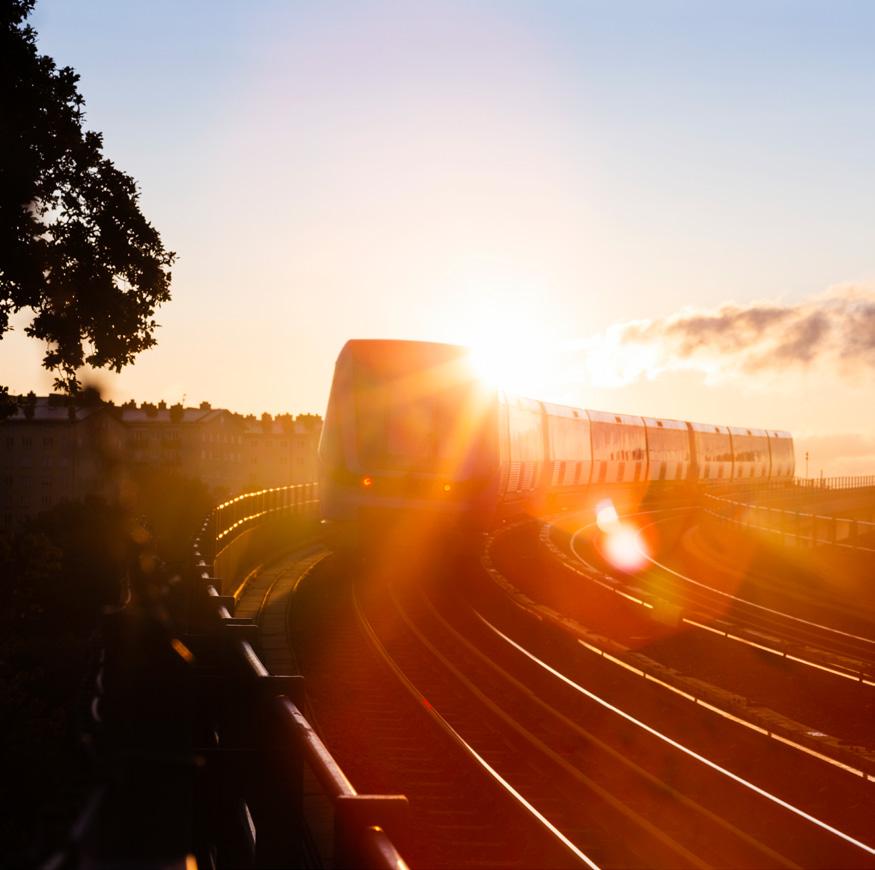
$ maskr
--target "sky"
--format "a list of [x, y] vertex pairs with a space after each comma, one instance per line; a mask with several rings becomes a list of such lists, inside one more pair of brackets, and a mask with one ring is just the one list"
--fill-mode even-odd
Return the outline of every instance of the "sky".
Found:
[[[32, 17], [40, 50], [80, 72], [88, 126], [104, 133], [105, 153], [140, 183], [142, 209], [177, 255], [170, 302], [158, 310], [158, 344], [120, 374], [97, 377], [114, 399], [208, 401], [243, 413], [324, 411], [335, 356], [350, 337], [406, 338], [467, 343], [499, 359], [510, 388], [540, 398], [614, 411], [791, 430], [811, 457], [810, 474], [875, 473], [875, 348], [875, 111], [875, 4], [864, 2], [453, 2], [277, 2], [40, 0]], [[41, 347], [23, 336], [24, 315], [0, 344], [0, 379], [15, 391], [47, 392], [52, 378], [40, 371]]]

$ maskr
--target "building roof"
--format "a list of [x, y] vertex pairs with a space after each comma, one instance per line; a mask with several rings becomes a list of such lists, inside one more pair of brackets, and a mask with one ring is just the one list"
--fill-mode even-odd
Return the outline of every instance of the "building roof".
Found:
[[[6, 418], [6, 422], [15, 422], [30, 423], [35, 422], [44, 423], [48, 422], [67, 423], [71, 421], [69, 407], [64, 400], [46, 396], [36, 397], [33, 407], [33, 414], [29, 417], [25, 412], [25, 407], [19, 406], [14, 414]], [[78, 405], [74, 407], [75, 421], [81, 421], [99, 413], [105, 412], [105, 407], [100, 405], [82, 407]]]

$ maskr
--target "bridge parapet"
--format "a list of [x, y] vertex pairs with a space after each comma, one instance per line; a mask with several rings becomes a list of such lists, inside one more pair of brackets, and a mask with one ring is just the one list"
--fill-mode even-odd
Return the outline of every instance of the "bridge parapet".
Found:
[[241, 494], [218, 504], [205, 518], [194, 543], [194, 564], [201, 573], [208, 572], [210, 577], [217, 578], [214, 583], [222, 594], [239, 594], [246, 575], [260, 559], [264, 560], [288, 544], [290, 540], [313, 531], [312, 523], [318, 516], [318, 483], [303, 483], [267, 489]]
[[[406, 815], [407, 801], [402, 795], [359, 795], [304, 716], [303, 676], [270, 674], [258, 654], [258, 627], [254, 620], [235, 617], [235, 592], [255, 564], [309, 537], [318, 529], [316, 484], [303, 484], [244, 494], [216, 506], [202, 524], [192, 548], [192, 565], [184, 578], [159, 571], [147, 576], [132, 576], [126, 603], [105, 613], [102, 629], [102, 663], [91, 706], [91, 735], [99, 781], [66, 846], [47, 863], [54, 867], [235, 867], [324, 866], [406, 870], [406, 864], [393, 843]], [[314, 838], [309, 822], [315, 808], [319, 822], [329, 824], [329, 834]], [[217, 580], [214, 567], [229, 571]]]
[[[866, 552], [875, 552], [875, 477], [823, 479], [814, 487], [811, 481], [779, 487], [754, 487], [723, 494], [708, 493], [703, 496], [705, 514], [721, 523], [761, 531], [776, 537], [784, 544], [806, 547], [831, 546]], [[828, 500], [832, 493], [858, 491], [862, 497], [859, 505], [853, 509]], [[767, 492], [790, 496], [777, 504], [760, 503]], [[812, 494], [823, 497], [811, 499]], [[801, 509], [803, 503], [808, 509]]]
[[[190, 611], [194, 631], [213, 639], [205, 652], [218, 682], [206, 706], [210, 732], [215, 736], [215, 755], [225, 759], [216, 765], [218, 792], [225, 795], [226, 806], [214, 807], [215, 831], [224, 832], [214, 846], [224, 849], [226, 865], [259, 867], [298, 866], [307, 860], [307, 844], [318, 850], [307, 822], [316, 812], [316, 824], [331, 822], [331, 835], [317, 865], [405, 870], [406, 864], [389, 836], [402, 828], [408, 801], [403, 795], [359, 795], [303, 714], [303, 677], [270, 675], [257, 652], [257, 627], [253, 621], [234, 618], [235, 605], [254, 567], [314, 533], [318, 505], [317, 484], [309, 483], [244, 494], [221, 503], [205, 519], [193, 546], [192, 599]], [[248, 771], [239, 770], [240, 750], [249, 755]], [[226, 833], [236, 827], [238, 833], [228, 841]]]

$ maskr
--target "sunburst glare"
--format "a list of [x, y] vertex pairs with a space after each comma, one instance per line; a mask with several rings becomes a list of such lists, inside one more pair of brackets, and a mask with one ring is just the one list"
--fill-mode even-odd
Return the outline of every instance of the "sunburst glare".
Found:
[[596, 507], [596, 524], [604, 536], [602, 548], [605, 556], [614, 567], [629, 572], [640, 570], [647, 561], [646, 545], [638, 529], [630, 522], [621, 520], [616, 508], [610, 498], [599, 502]]
[[497, 294], [493, 291], [484, 291], [481, 295], [465, 300], [468, 311], [463, 325], [453, 330], [459, 341], [470, 349], [470, 363], [477, 376], [486, 384], [506, 390], [514, 394], [544, 398], [556, 393], [557, 387], [562, 382], [556, 335], [544, 316], [543, 299], [533, 292], [512, 292]]

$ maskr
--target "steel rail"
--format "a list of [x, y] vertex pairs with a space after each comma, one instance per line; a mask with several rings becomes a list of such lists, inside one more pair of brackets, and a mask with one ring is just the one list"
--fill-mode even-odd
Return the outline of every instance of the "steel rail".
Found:
[[531, 803], [480, 754], [459, 733], [417, 688], [382, 643], [373, 627], [368, 620], [353, 589], [353, 601], [357, 616], [365, 634], [374, 648], [409, 693], [441, 729], [461, 750], [478, 764], [486, 773], [551, 835], [582, 863], [593, 870], [599, 870], [599, 866], [577, 846]]
[[[867, 678], [865, 667], [852, 668], [831, 662], [827, 664], [755, 641], [708, 626], [694, 619], [681, 615], [680, 620], [695, 628], [722, 635], [729, 640], [751, 646], [809, 667], [852, 681], [875, 686], [875, 680]], [[873, 640], [816, 623], [749, 601], [714, 588], [674, 570], [653, 558], [638, 546], [640, 554], [654, 565], [700, 588], [707, 594], [712, 593], [779, 618], [801, 623], [804, 631], [806, 626], [827, 633], [832, 632], [839, 638], [875, 644]], [[611, 591], [648, 609], [654, 606], [644, 599], [622, 590], [615, 585], [601, 581], [599, 577], [618, 583], [622, 581], [606, 573], [590, 562], [579, 552], [576, 543], [578, 537], [596, 525], [591, 522], [577, 530], [569, 541], [569, 548], [579, 562], [596, 575], [588, 578]], [[849, 655], [849, 650], [814, 644], [828, 655]], [[812, 635], [791, 636], [786, 634], [785, 640], [811, 645]], [[561, 551], [548, 541], [550, 527], [547, 525], [541, 540], [561, 557]], [[624, 515], [630, 517], [642, 516], [662, 512], [657, 510]], [[774, 622], [764, 622], [764, 626], [774, 632]], [[706, 600], [704, 608], [707, 612], [714, 609]], [[701, 602], [692, 601], [694, 607], [703, 607]], [[721, 619], [725, 622], [725, 612], [721, 609]], [[653, 522], [644, 528], [657, 524]]]
[[495, 626], [479, 613], [476, 613], [484, 625], [503, 641], [514, 648], [540, 668], [577, 692], [588, 698], [615, 715], [620, 717], [695, 760], [819, 828], [870, 855], [875, 856], [875, 847], [853, 837], [761, 787], [736, 774], [665, 734], [592, 692], [530, 652]]
[[[437, 610], [428, 597], [422, 592], [424, 601], [440, 624], [485, 665], [529, 699], [531, 703], [549, 714], [571, 730], [609, 756], [618, 764], [628, 769], [648, 783], [662, 789], [668, 787], [673, 797], [687, 809], [697, 813], [759, 851], [778, 864], [790, 867], [797, 866], [769, 847], [666, 783], [544, 700], [516, 677], [501, 667], [452, 626]], [[399, 606], [399, 612], [431, 652], [480, 700], [525, 739], [567, 772], [632, 821], [696, 866], [709, 866], [679, 843], [657, 828], [647, 819], [605, 790], [579, 769], [553, 750], [506, 713], [431, 644], [422, 634]], [[484, 618], [474, 609], [471, 614], [482, 622]]]
[[[587, 633], [588, 640], [577, 636], [577, 642], [584, 648], [611, 663], [650, 682], [655, 683], [677, 695], [726, 719], [736, 723], [845, 772], [868, 781], [875, 782], [875, 773], [833, 756], [779, 733], [771, 722], [767, 728], [748, 718], [733, 713], [710, 700], [706, 700], [694, 692], [685, 690], [682, 678], [677, 680], [681, 685], [661, 679], [642, 667], [636, 667], [593, 642], [593, 637]], [[712, 632], [728, 639], [753, 645], [796, 662], [825, 670], [829, 669], [788, 654], [786, 656], [769, 648], [723, 632], [682, 616], [680, 620], [697, 629]], [[653, 608], [650, 604], [623, 592], [608, 584], [592, 581], [645, 607]], [[599, 571], [580, 557], [575, 551], [579, 560], [594, 570]], [[617, 642], [612, 643], [629, 653], [626, 648]], [[835, 675], [848, 676], [839, 672], [829, 671]], [[567, 631], [567, 625], [561, 629]], [[853, 680], [858, 681], [856, 675]]]
[[[709, 594], [713, 594], [781, 619], [797, 623], [806, 629], [813, 629], [828, 636], [834, 636], [860, 642], [871, 647], [875, 652], [875, 638], [866, 637], [825, 625], [772, 608], [751, 601], [715, 588], [675, 570], [650, 556], [639, 546], [638, 551], [653, 564], [663, 570], [683, 580], [704, 590]], [[648, 525], [656, 525], [660, 520]]]

